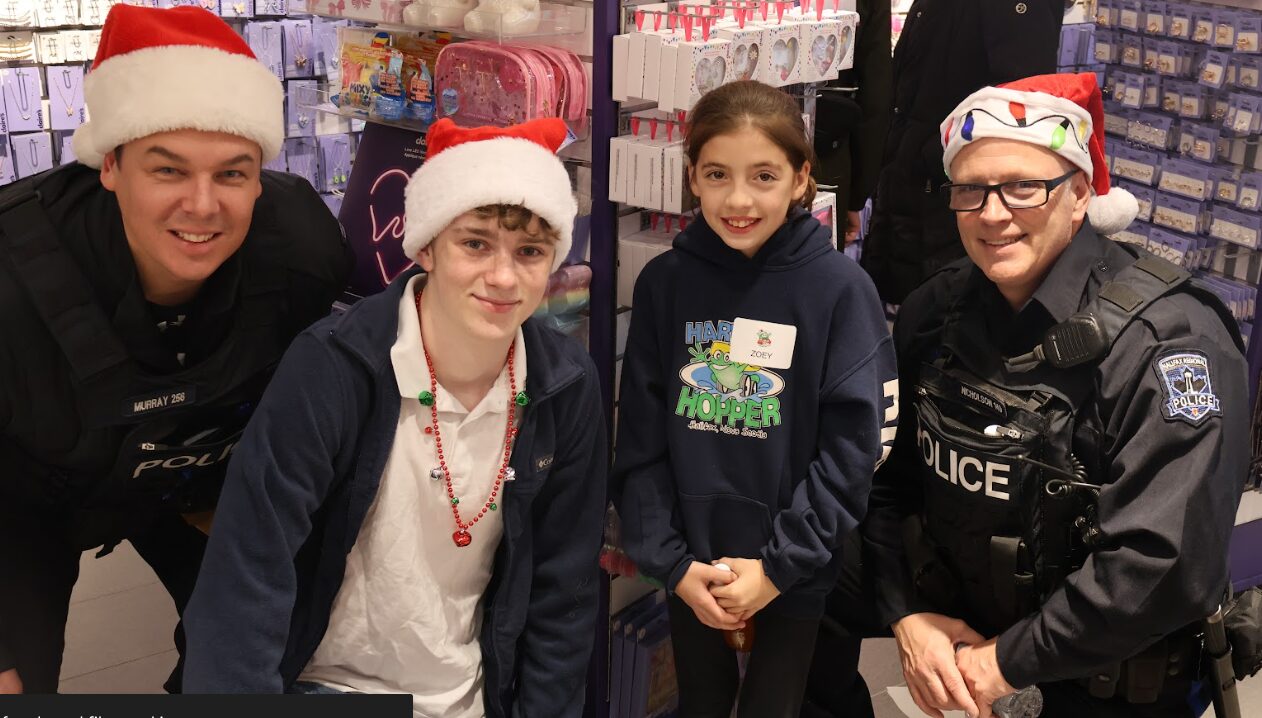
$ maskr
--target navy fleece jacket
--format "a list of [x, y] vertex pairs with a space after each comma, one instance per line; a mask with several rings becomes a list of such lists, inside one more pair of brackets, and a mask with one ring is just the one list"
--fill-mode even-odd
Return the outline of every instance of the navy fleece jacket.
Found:
[[[637, 282], [619, 399], [619, 426], [612, 495], [621, 517], [624, 547], [642, 572], [673, 589], [693, 561], [709, 562], [724, 556], [762, 559], [765, 572], [782, 594], [765, 609], [806, 617], [817, 617], [840, 567], [840, 542], [864, 517], [873, 472], [883, 455], [883, 441], [894, 437], [896, 379], [894, 354], [881, 303], [866, 273], [830, 245], [830, 232], [805, 211], [797, 210], [752, 259], [726, 246], [704, 221], [692, 224], [674, 240], [673, 250], [648, 263]], [[730, 354], [736, 319], [752, 320], [758, 342], [783, 349], [787, 325], [797, 328], [789, 367], [772, 369], [734, 361]]]
[[[347, 557], [375, 497], [394, 440], [401, 400], [389, 352], [396, 338], [400, 298], [415, 269], [404, 273], [380, 294], [362, 300], [343, 315], [317, 322], [292, 343], [233, 455], [199, 580], [183, 618], [189, 644], [183, 685], [186, 693], [281, 693], [290, 687], [320, 644], [344, 576]], [[580, 717], [597, 613], [599, 547], [604, 520], [607, 455], [599, 389], [592, 360], [579, 344], [530, 318], [523, 327], [529, 370], [525, 388], [532, 401], [524, 408], [510, 463], [517, 477], [502, 487], [503, 537], [497, 549], [481, 630], [487, 718]]]

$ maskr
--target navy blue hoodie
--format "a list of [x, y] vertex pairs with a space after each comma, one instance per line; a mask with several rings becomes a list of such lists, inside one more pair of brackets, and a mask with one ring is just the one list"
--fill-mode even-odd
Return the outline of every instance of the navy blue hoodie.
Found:
[[[817, 617], [839, 570], [841, 540], [863, 520], [873, 473], [894, 434], [897, 386], [894, 353], [881, 302], [866, 273], [830, 245], [830, 233], [807, 212], [797, 209], [752, 259], [726, 246], [705, 222], [694, 222], [674, 240], [673, 249], [646, 265], [635, 286], [631, 327], [623, 365], [612, 494], [621, 517], [624, 548], [643, 573], [673, 589], [693, 561], [709, 562], [722, 557], [761, 558], [765, 572], [782, 594], [765, 609], [805, 617]], [[738, 317], [755, 322], [759, 346], [785, 340], [782, 324], [797, 327], [790, 367], [773, 369], [730, 361], [733, 325]]]

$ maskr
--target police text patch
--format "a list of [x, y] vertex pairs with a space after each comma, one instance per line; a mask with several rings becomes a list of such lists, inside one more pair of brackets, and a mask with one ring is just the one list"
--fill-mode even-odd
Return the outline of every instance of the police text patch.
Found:
[[1181, 420], [1193, 425], [1199, 425], [1210, 416], [1221, 414], [1220, 401], [1213, 390], [1208, 359], [1204, 353], [1193, 351], [1181, 351], [1160, 356], [1154, 361], [1154, 367], [1162, 383], [1163, 397], [1161, 408], [1162, 414], [1168, 421]]
[[122, 414], [126, 417], [134, 417], [194, 403], [196, 399], [195, 386], [185, 386], [174, 390], [133, 397], [126, 399], [122, 408]]

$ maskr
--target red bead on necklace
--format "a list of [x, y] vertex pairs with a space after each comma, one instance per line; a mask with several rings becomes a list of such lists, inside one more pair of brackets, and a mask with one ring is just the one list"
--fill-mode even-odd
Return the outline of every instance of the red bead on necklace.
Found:
[[[459, 547], [466, 547], [471, 543], [472, 537], [468, 530], [488, 512], [497, 510], [496, 498], [503, 482], [513, 476], [513, 470], [509, 465], [515, 428], [515, 409], [520, 400], [516, 385], [514, 367], [515, 341], [509, 348], [506, 361], [510, 386], [510, 396], [505, 434], [503, 455], [496, 479], [488, 498], [476, 515], [469, 521], [463, 520], [459, 509], [460, 499], [455, 496], [450, 472], [446, 463], [438, 421], [438, 412], [434, 398], [437, 394], [437, 382], [428, 350], [423, 349], [430, 378], [430, 387], [428, 404], [431, 416], [431, 425], [423, 430], [434, 438], [439, 465], [438, 469], [431, 472], [432, 478], [443, 478], [457, 529], [452, 536], [454, 543]], [[418, 292], [415, 299], [418, 321], [421, 313], [421, 299], [422, 293]]]

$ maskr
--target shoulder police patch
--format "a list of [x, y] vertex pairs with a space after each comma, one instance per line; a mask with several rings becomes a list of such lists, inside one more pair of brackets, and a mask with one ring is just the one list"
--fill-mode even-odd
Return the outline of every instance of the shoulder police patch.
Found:
[[1164, 398], [1162, 405], [1163, 416], [1169, 421], [1181, 420], [1193, 425], [1199, 425], [1212, 415], [1221, 414], [1219, 399], [1213, 390], [1208, 359], [1204, 353], [1193, 351], [1181, 351], [1156, 357], [1154, 367], [1162, 383]]

